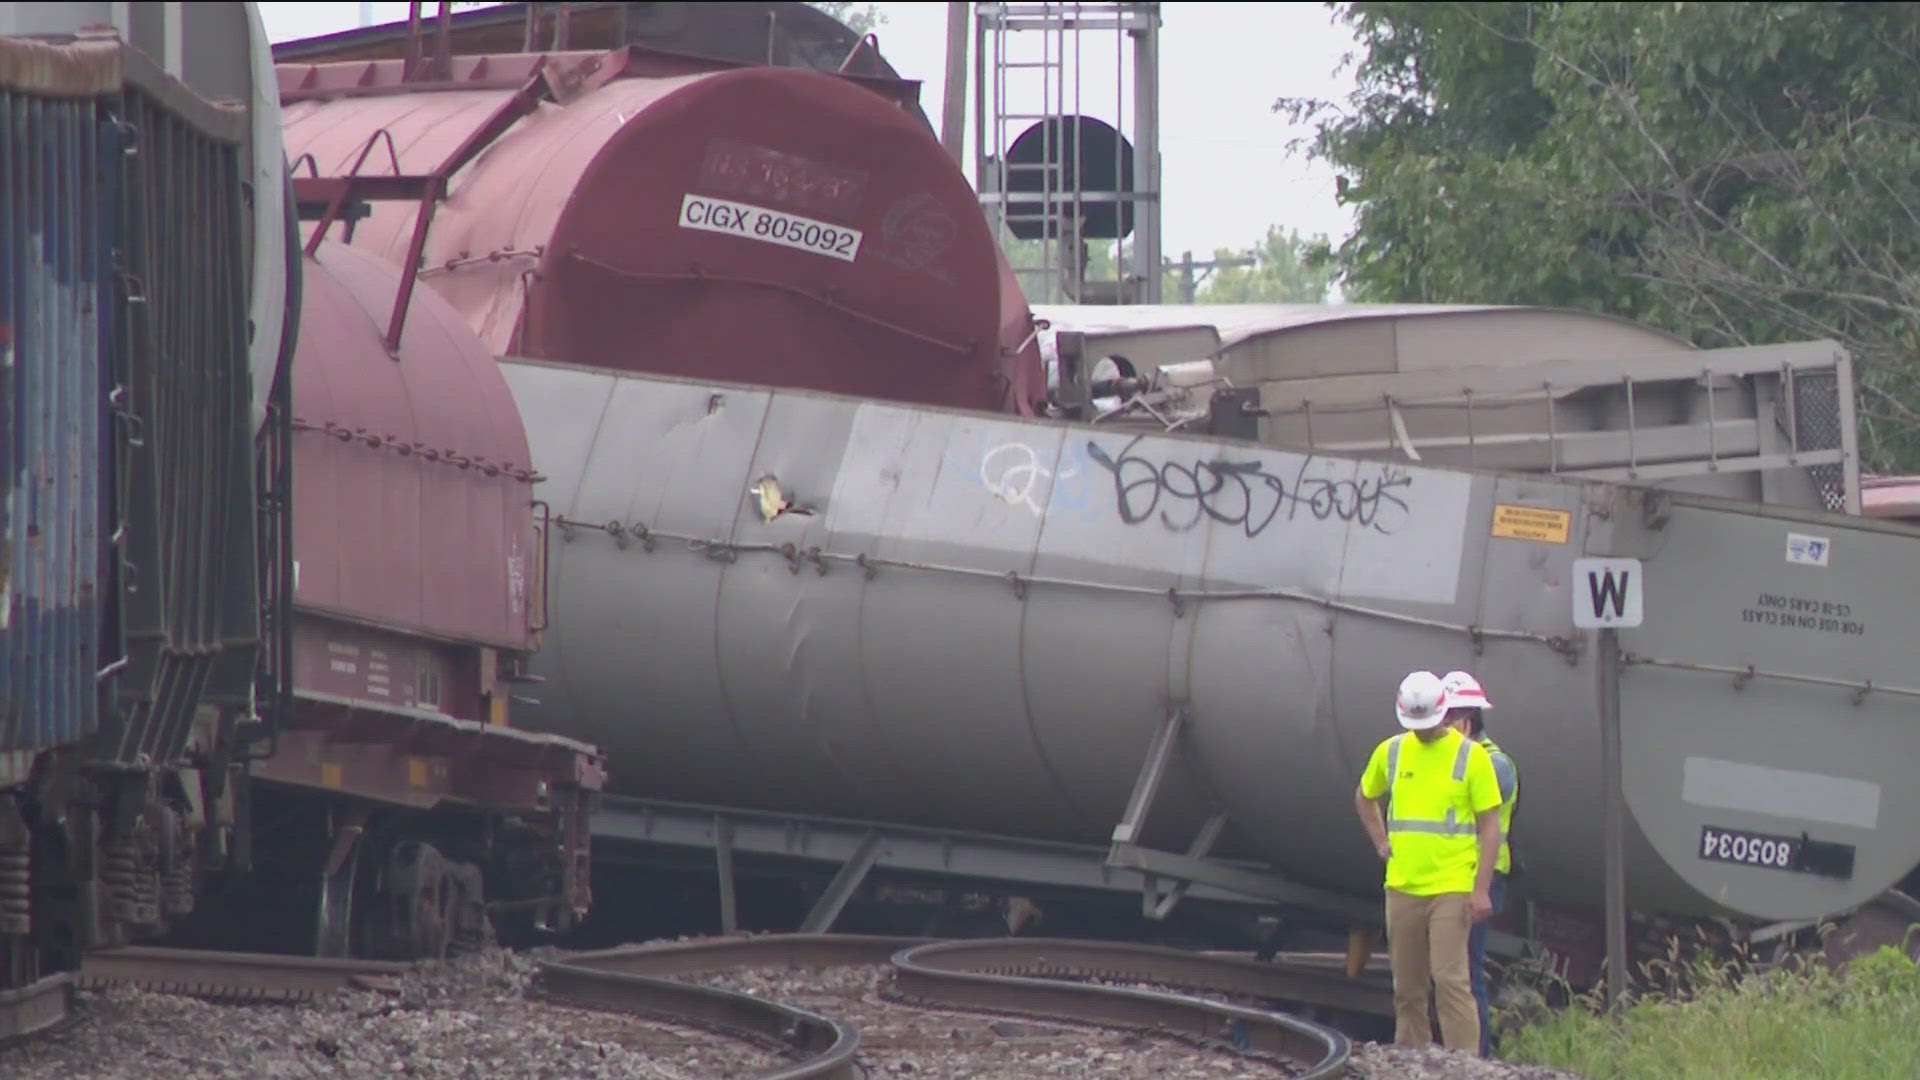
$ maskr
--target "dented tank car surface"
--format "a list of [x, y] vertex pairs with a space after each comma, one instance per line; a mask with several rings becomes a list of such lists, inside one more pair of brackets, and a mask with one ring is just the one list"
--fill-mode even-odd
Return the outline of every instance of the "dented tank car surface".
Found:
[[[1399, 672], [1469, 666], [1500, 692], [1501, 742], [1525, 764], [1532, 797], [1518, 842], [1535, 897], [1591, 902], [1600, 889], [1601, 773], [1594, 648], [1571, 623], [1575, 557], [1612, 554], [1646, 561], [1648, 606], [1669, 614], [1620, 633], [1630, 866], [1636, 907], [1789, 920], [1842, 910], [1876, 896], [1920, 861], [1920, 795], [1903, 777], [1920, 741], [1903, 643], [1914, 635], [1919, 586], [1902, 574], [1914, 533], [1863, 519], [1540, 476], [1506, 475], [898, 405], [804, 392], [659, 379], [513, 360], [504, 365], [566, 535], [551, 551], [553, 626], [534, 668], [547, 678], [532, 722], [608, 746], [617, 791], [651, 797], [1099, 843], [1112, 833], [1154, 738], [1176, 709], [1184, 721], [1146, 843], [1182, 848], [1218, 806], [1232, 821], [1218, 854], [1260, 858], [1293, 880], [1356, 895], [1378, 886], [1378, 864], [1364, 844], [1327, 843], [1328, 830], [1350, 826], [1352, 782], [1374, 744], [1393, 729], [1386, 705]], [[1496, 520], [1501, 506], [1527, 506], [1556, 524], [1552, 534], [1518, 538]]]

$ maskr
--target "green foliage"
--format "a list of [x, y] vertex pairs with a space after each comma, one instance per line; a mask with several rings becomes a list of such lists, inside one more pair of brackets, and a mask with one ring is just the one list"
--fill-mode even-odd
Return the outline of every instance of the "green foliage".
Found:
[[[1313, 258], [1313, 242], [1303, 238], [1295, 231], [1272, 226], [1250, 254], [1256, 261], [1253, 267], [1234, 266], [1215, 270], [1195, 294], [1196, 303], [1323, 303], [1328, 298], [1333, 270], [1326, 260]], [[1216, 249], [1213, 257], [1216, 261], [1248, 254]], [[1170, 302], [1179, 298], [1180, 289], [1171, 281], [1165, 293]], [[1324, 237], [1316, 241], [1324, 246]], [[1172, 272], [1170, 279], [1180, 276]]]
[[1502, 1042], [1502, 1056], [1514, 1061], [1567, 1069], [1591, 1080], [1720, 1080], [1800, 1080], [1815, 1077], [1837, 1080], [1903, 1080], [1920, 1075], [1920, 970], [1903, 950], [1885, 947], [1837, 973], [1816, 959], [1797, 958], [1763, 972], [1743, 963], [1717, 965], [1697, 959], [1668, 966], [1667, 990], [1638, 997], [1616, 1015], [1606, 1015], [1595, 997], [1582, 998], [1561, 1012], [1536, 1020]]
[[866, 34], [874, 31], [888, 20], [875, 4], [850, 2], [850, 0], [824, 0], [824, 2], [813, 2], [809, 5], [831, 16], [858, 34]]
[[[1214, 250], [1212, 261], [1253, 257], [1255, 266], [1212, 269], [1195, 265], [1195, 303], [1324, 303], [1331, 288], [1333, 268], [1324, 255], [1325, 238], [1303, 238], [1295, 231], [1272, 226], [1252, 251]], [[1003, 239], [1003, 246], [1026, 293], [1037, 302], [1052, 294], [1038, 269], [1045, 264], [1045, 246], [1039, 241]], [[1116, 283], [1122, 271], [1120, 261], [1127, 253], [1125, 242], [1095, 241], [1087, 244], [1083, 280], [1092, 285]], [[1166, 303], [1181, 303], [1185, 284], [1180, 261], [1168, 259], [1162, 276], [1162, 300]], [[1061, 258], [1056, 249], [1050, 261], [1057, 277]], [[1209, 262], [1207, 258], [1197, 258], [1196, 264]]]
[[1336, 4], [1363, 43], [1350, 102], [1283, 101], [1275, 107], [1315, 124], [1309, 150], [1341, 171], [1338, 192], [1357, 207], [1355, 234], [1333, 254], [1349, 293], [1357, 299], [1544, 304], [1603, 311], [1659, 325], [1708, 346], [1831, 337], [1849, 348], [1858, 362], [1863, 446], [1870, 466], [1920, 468], [1920, 80], [1920, 6], [1864, 3], [1361, 3]]

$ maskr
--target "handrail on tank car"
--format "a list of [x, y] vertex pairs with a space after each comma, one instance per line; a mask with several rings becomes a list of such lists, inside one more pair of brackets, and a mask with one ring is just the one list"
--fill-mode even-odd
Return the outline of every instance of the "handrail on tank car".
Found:
[[[1023, 599], [1030, 586], [1038, 585], [1157, 597], [1171, 602], [1177, 619], [1184, 614], [1186, 600], [1289, 600], [1316, 605], [1328, 610], [1468, 634], [1477, 654], [1487, 639], [1527, 641], [1543, 644], [1574, 662], [1582, 649], [1581, 640], [1525, 630], [1493, 628], [1434, 619], [1355, 604], [1292, 588], [1236, 589], [1154, 588], [1048, 575], [1025, 575], [953, 565], [810, 548], [794, 556], [786, 545], [718, 540], [648, 528], [642, 523], [631, 524], [588, 522], [556, 516], [552, 522], [559, 526], [563, 540], [571, 540], [577, 530], [586, 529], [615, 535], [616, 529], [654, 541], [674, 540], [711, 557], [733, 562], [740, 553], [768, 553], [787, 559], [797, 574], [802, 564], [810, 561], [824, 573], [827, 561], [854, 565], [872, 578], [882, 568], [920, 570], [1011, 583], [1016, 598]], [[654, 544], [648, 543], [644, 549], [651, 553]]]
[[877, 57], [880, 53], [876, 34], [870, 32], [861, 36], [846, 55], [836, 70], [836, 74], [845, 74], [864, 48], [870, 47]]
[[551, 535], [553, 516], [550, 504], [544, 500], [536, 498], [529, 501], [531, 506], [539, 509], [541, 513], [539, 537], [539, 562], [537, 567], [540, 581], [538, 593], [539, 605], [539, 618], [536, 626], [530, 618], [529, 633], [539, 634], [550, 626], [549, 595]]
[[[384, 339], [388, 353], [397, 360], [405, 322], [428, 234], [438, 204], [446, 195], [451, 177], [521, 118], [532, 112], [541, 100], [554, 96], [545, 57], [536, 60], [524, 84], [502, 103], [431, 171], [424, 174], [403, 174], [389, 129], [382, 127], [372, 133], [345, 176], [295, 180], [296, 189], [327, 199], [327, 208], [304, 249], [311, 258], [357, 188], [363, 197], [418, 201], [418, 208], [393, 310]], [[390, 175], [361, 177], [360, 170], [375, 143], [385, 138], [393, 170]]]
[[[376, 144], [384, 138], [389, 151], [393, 177], [403, 176], [391, 132], [382, 126], [369, 135], [353, 163], [342, 177], [332, 178], [344, 182], [336, 184], [326, 209], [305, 245], [304, 252], [307, 257], [312, 258], [343, 210], [352, 192], [354, 180], [358, 178], [361, 169]], [[310, 153], [302, 156], [311, 161], [313, 157]]]
[[1757, 677], [1853, 691], [1853, 704], [1860, 705], [1869, 694], [1882, 693], [1899, 696], [1920, 697], [1920, 689], [1880, 683], [1869, 680], [1852, 680], [1794, 673], [1761, 668], [1754, 665], [1737, 666], [1645, 656], [1624, 651], [1620, 658], [1622, 666], [1645, 666], [1734, 676], [1736, 690], [1744, 688], [1745, 684]]

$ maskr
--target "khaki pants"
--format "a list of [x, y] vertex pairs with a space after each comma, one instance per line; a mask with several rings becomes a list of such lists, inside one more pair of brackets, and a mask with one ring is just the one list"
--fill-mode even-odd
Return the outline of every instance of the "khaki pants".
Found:
[[1393, 980], [1397, 1044], [1417, 1046], [1432, 1042], [1432, 1028], [1429, 1013], [1429, 980], [1437, 993], [1437, 1008], [1443, 1043], [1449, 1049], [1477, 1053], [1479, 1045], [1479, 1019], [1471, 987], [1467, 945], [1471, 922], [1467, 892], [1415, 897], [1389, 888], [1386, 892], [1386, 914], [1389, 954]]

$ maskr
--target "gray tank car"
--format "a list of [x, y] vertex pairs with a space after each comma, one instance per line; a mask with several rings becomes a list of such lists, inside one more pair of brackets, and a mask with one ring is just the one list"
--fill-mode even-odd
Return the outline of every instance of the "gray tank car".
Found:
[[[1620, 469], [1612, 479], [1464, 467], [1482, 446], [1401, 420], [1386, 393], [1348, 391], [1348, 405], [1376, 404], [1380, 445], [1290, 449], [1117, 426], [968, 413], [787, 390], [621, 374], [533, 361], [504, 361], [556, 522], [545, 584], [553, 620], [535, 668], [546, 680], [528, 722], [609, 748], [613, 791], [654, 798], [1115, 846], [1116, 853], [1174, 848], [1262, 864], [1304, 904], [1376, 892], [1380, 870], [1350, 810], [1354, 781], [1373, 745], [1394, 731], [1390, 698], [1406, 670], [1472, 668], [1497, 700], [1497, 735], [1525, 766], [1527, 806], [1515, 841], [1536, 897], [1597, 903], [1601, 869], [1602, 777], [1595, 644], [1572, 623], [1577, 557], [1635, 557], [1645, 564], [1645, 624], [1620, 633], [1629, 902], [1640, 909], [1786, 920], [1835, 913], [1874, 898], [1920, 861], [1919, 795], [1905, 777], [1920, 744], [1909, 655], [1916, 617], [1912, 529], [1820, 508], [1857, 506], [1857, 465], [1842, 435], [1802, 439], [1776, 406], [1824, 380], [1834, 409], [1851, 397], [1845, 356], [1829, 344], [1701, 353], [1618, 323], [1637, 348], [1602, 333], [1576, 356], [1489, 350], [1489, 384], [1560, 365], [1566, 379], [1535, 396], [1533, 449], [1556, 464], [1574, 430], [1601, 434], [1578, 470]], [[1365, 330], [1402, 359], [1391, 380], [1422, 366], [1456, 398], [1473, 384], [1408, 350], [1422, 312], [1375, 313]], [[1169, 744], [1149, 826], [1133, 834], [1144, 764]], [[1256, 437], [1279, 440], [1276, 379], [1257, 381]], [[1574, 404], [1639, 393], [1631, 427], [1592, 407], [1576, 425]], [[1640, 452], [1653, 425], [1685, 445], [1656, 459]], [[1663, 395], [1696, 411], [1648, 423], [1645, 403]]]

